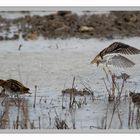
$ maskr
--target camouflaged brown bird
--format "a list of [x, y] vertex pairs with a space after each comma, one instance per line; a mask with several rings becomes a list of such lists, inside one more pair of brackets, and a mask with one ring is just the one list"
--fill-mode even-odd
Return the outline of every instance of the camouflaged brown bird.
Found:
[[0, 79], [0, 85], [3, 89], [3, 93], [4, 91], [8, 92], [7, 95], [9, 93], [11, 95], [20, 95], [28, 93], [31, 94], [29, 91], [30, 89], [25, 86], [20, 82], [16, 80], [12, 79], [4, 80]]
[[108, 47], [102, 50], [91, 62], [91, 64], [97, 63], [97, 67], [100, 63], [104, 64], [105, 63], [107, 65], [113, 65], [117, 67], [131, 67], [135, 65], [136, 64], [127, 58], [119, 54], [129, 55], [133, 55], [138, 54], [140, 53], [140, 50], [129, 45], [119, 42], [115, 42], [113, 43]]
[[132, 101], [134, 104], [134, 106], [135, 104], [137, 108], [140, 108], [140, 93], [131, 92], [130, 90], [129, 96], [131, 97]]

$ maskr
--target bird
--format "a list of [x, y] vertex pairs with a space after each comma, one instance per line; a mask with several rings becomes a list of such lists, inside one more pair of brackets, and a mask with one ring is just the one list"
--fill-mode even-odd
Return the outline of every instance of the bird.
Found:
[[129, 95], [131, 97], [132, 101], [137, 108], [139, 109], [140, 107], [140, 93], [131, 92], [130, 90]]
[[136, 106], [137, 108], [136, 119], [136, 123], [139, 123], [140, 121], [140, 93], [137, 93], [129, 91], [129, 95], [131, 99], [132, 103], [133, 101], [134, 107], [133, 105], [134, 109], [133, 107], [134, 110]]
[[[4, 89], [0, 92], [2, 93], [6, 91], [6, 94], [12, 96], [20, 97], [19, 96], [19, 95], [28, 94], [26, 93], [31, 94], [29, 91], [30, 89], [22, 84], [22, 83], [16, 80], [12, 79], [4, 80], [0, 79], [0, 86]], [[8, 97], [6, 96], [2, 102], [3, 104], [4, 100]]]
[[130, 55], [140, 54], [140, 50], [127, 44], [125, 44], [121, 42], [115, 42], [113, 43], [106, 48], [104, 49], [96, 55], [96, 57], [91, 61], [91, 65], [92, 64], [96, 63], [98, 67], [100, 63], [103, 64], [107, 65], [105, 66], [112, 65], [117, 67], [121, 67], [125, 68], [132, 67], [136, 64], [127, 58], [119, 54]]

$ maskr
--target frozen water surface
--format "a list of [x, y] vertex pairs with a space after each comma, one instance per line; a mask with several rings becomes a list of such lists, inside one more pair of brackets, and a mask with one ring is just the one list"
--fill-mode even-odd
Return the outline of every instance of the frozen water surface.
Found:
[[[58, 115], [61, 119], [65, 120], [69, 128], [84, 129], [100, 129], [104, 127], [106, 112], [107, 112], [107, 127], [114, 129], [120, 129], [118, 128], [128, 129], [128, 121], [129, 107], [128, 100], [122, 98], [119, 108], [119, 114], [122, 122], [121, 126], [117, 111], [115, 111], [111, 125], [109, 126], [111, 119], [113, 103], [108, 104], [107, 98], [108, 94], [102, 78], [106, 78], [101, 66], [91, 65], [90, 62], [95, 56], [97, 53], [115, 41], [119, 41], [123, 42], [140, 49], [139, 43], [140, 39], [139, 37], [120, 39], [109, 40], [87, 39], [83, 39], [73, 38], [61, 40], [62, 39], [48, 39], [44, 40], [41, 36], [38, 40], [32, 41], [25, 41], [21, 39], [16, 41], [1, 41], [0, 46], [0, 79], [7, 79], [11, 78], [16, 79], [20, 81], [26, 85], [31, 89], [32, 95], [24, 97], [28, 103], [29, 118], [30, 122], [34, 122], [35, 128], [50, 129], [54, 129], [55, 124], [54, 120]], [[66, 88], [71, 88], [74, 75], [76, 79], [75, 85], [78, 90], [84, 88], [83, 83], [94, 91], [95, 98], [100, 96], [99, 100], [95, 100], [93, 101], [91, 96], [82, 97], [76, 97], [76, 102], [82, 102], [81, 107], [73, 110], [69, 110], [69, 95], [64, 96], [63, 103], [64, 109], [62, 109], [62, 95], [61, 91]], [[111, 67], [112, 71], [118, 75], [124, 72], [130, 75], [130, 79], [126, 82], [124, 90], [124, 96], [130, 90], [140, 91], [140, 77], [139, 73], [140, 63], [140, 55], [133, 56], [127, 56], [137, 64], [133, 68], [129, 69], [120, 69]], [[17, 114], [17, 107], [12, 105], [10, 112], [11, 119], [10, 123], [12, 129], [12, 123], [15, 119], [15, 115], [12, 114]], [[33, 106], [35, 90], [35, 85], [37, 85], [37, 96], [36, 107], [34, 110]], [[21, 49], [19, 52], [18, 47], [21, 43], [22, 45]], [[109, 88], [112, 84], [106, 81]], [[133, 128], [136, 128], [135, 122]], [[3, 110], [4, 106], [0, 108]]]

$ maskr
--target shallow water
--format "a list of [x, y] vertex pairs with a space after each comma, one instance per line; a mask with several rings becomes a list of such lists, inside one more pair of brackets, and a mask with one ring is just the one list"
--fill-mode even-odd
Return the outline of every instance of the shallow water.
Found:
[[[28, 86], [31, 90], [32, 96], [26, 96], [24, 100], [27, 100], [28, 105], [29, 117], [29, 121], [34, 123], [35, 128], [50, 129], [55, 129], [54, 121], [56, 116], [58, 116], [62, 119], [64, 119], [70, 128], [83, 129], [102, 129], [103, 119], [105, 118], [107, 110], [107, 104], [108, 108], [107, 127], [109, 127], [109, 123], [111, 118], [113, 105], [108, 103], [107, 98], [108, 94], [102, 78], [106, 78], [101, 66], [97, 68], [96, 65], [91, 65], [90, 62], [95, 56], [99, 51], [106, 47], [110, 44], [115, 41], [120, 41], [131, 45], [135, 47], [140, 49], [139, 42], [140, 38], [136, 37], [134, 38], [130, 38], [110, 40], [87, 39], [83, 39], [73, 38], [63, 40], [59, 39], [51, 40], [44, 40], [43, 38], [33, 41], [25, 41], [21, 39], [17, 41], [2, 41], [0, 47], [0, 79], [7, 79], [11, 78], [16, 79]], [[73, 110], [69, 110], [69, 96], [64, 96], [64, 100], [63, 102], [65, 109], [62, 109], [62, 95], [61, 91], [66, 88], [71, 88], [74, 75], [76, 79], [75, 84], [76, 89], [80, 89], [84, 88], [84, 85], [92, 89], [94, 93], [96, 99], [94, 102], [90, 96], [83, 97], [76, 97], [76, 102], [82, 102], [82, 106]], [[133, 68], [129, 69], [120, 69], [111, 67], [112, 71], [118, 75], [124, 72], [130, 75], [130, 79], [125, 83], [123, 94], [128, 94], [128, 90], [134, 90], [139, 92], [140, 88], [140, 77], [139, 73], [140, 61], [140, 54], [135, 56], [127, 56], [137, 64]], [[122, 98], [119, 108], [119, 113], [121, 117], [122, 121], [122, 126], [120, 126], [120, 122], [118, 118], [118, 114], [116, 110], [110, 128], [113, 129], [120, 129], [118, 128], [128, 129], [128, 110], [129, 112], [128, 98], [124, 100]], [[18, 108], [14, 105], [12, 105], [9, 112], [10, 120], [10, 128], [13, 128], [12, 124], [15, 119], [15, 115], [17, 115]], [[37, 96], [36, 107], [34, 110], [33, 106], [35, 90], [35, 85], [37, 85]], [[18, 48], [19, 44], [22, 44], [21, 50], [19, 52]], [[111, 88], [111, 83], [106, 81], [109, 88]], [[1, 111], [3, 111], [5, 107], [1, 107]], [[130, 128], [136, 128], [136, 124], [132, 127]], [[117, 82], [121, 83], [121, 80]], [[136, 116], [136, 112], [134, 115]]]
[[[38, 10], [40, 11], [33, 10], [31, 11], [24, 12], [14, 11], [8, 11], [10, 12], [6, 11], [0, 11], [0, 16], [4, 17], [2, 18], [13, 19], [27, 16], [32, 16], [36, 15], [43, 16], [47, 15], [54, 14], [58, 11], [54, 10], [46, 10], [42, 11]], [[74, 10], [73, 8], [72, 12], [78, 14], [78, 15], [82, 15], [87, 14], [85, 15], [98, 14], [107, 14], [110, 12], [108, 11], [101, 10], [99, 11], [86, 11], [76, 10], [78, 9]], [[67, 8], [66, 10], [68, 10]]]

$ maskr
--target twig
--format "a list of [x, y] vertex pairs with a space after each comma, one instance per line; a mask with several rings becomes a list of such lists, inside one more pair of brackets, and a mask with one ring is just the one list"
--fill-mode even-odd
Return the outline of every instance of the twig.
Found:
[[120, 93], [121, 95], [124, 87], [125, 81], [124, 77], [123, 79], [121, 89]]
[[120, 122], [120, 126], [122, 126], [122, 122], [121, 117], [120, 115], [118, 105], [117, 107], [118, 117]]
[[22, 128], [27, 129], [28, 129], [28, 125], [29, 115], [28, 110], [27, 101], [25, 100], [24, 99], [22, 105], [23, 119], [24, 127]]
[[34, 103], [33, 107], [35, 108], [36, 104], [36, 97], [37, 89], [37, 85], [35, 85], [35, 94], [34, 99]]
[[132, 115], [131, 126], [133, 125], [134, 117], [135, 105], [133, 107]]
[[[75, 100], [74, 95], [74, 89], [75, 77], [73, 77], [72, 88], [72, 92], [70, 94], [70, 99], [69, 108], [72, 108], [72, 104], [73, 104]], [[73, 96], [73, 101], [72, 99]]]
[[107, 79], [110, 83], [109, 78], [109, 77], [104, 67], [103, 66], [103, 70], [105, 73]]
[[115, 104], [114, 102], [113, 110], [110, 122], [108, 128], [109, 129], [110, 129], [113, 118], [116, 108]]
[[20, 112], [21, 102], [19, 98], [19, 96], [17, 102], [18, 100], [18, 112], [16, 122], [16, 129], [20, 128], [19, 127], [19, 118]]
[[22, 45], [21, 43], [18, 47], [18, 51], [20, 51], [22, 46]]
[[62, 96], [62, 109], [65, 109], [64, 104], [63, 106], [64, 102], [64, 93]]
[[40, 117], [39, 115], [38, 119], [39, 123], [39, 129], [41, 129]]
[[50, 127], [52, 123], [50, 122], [52, 122], [51, 119], [50, 113], [48, 111], [49, 121], [49, 125]]
[[128, 125], [130, 129], [131, 123], [131, 101], [129, 99], [129, 107], [128, 120]]
[[104, 78], [103, 77], [103, 81], [105, 85], [106, 89], [108, 93], [109, 96], [111, 93], [107, 86]]
[[115, 75], [113, 73], [112, 78], [112, 96], [114, 99], [115, 95]]
[[106, 116], [104, 117], [106, 117], [104, 129], [108, 128], [107, 127], [107, 121], [108, 113], [108, 109], [109, 107], [107, 103], [107, 105]]
[[120, 99], [116, 99], [116, 101], [114, 102], [112, 115], [111, 118], [108, 128], [109, 129], [111, 125], [113, 118], [114, 114], [120, 103]]

